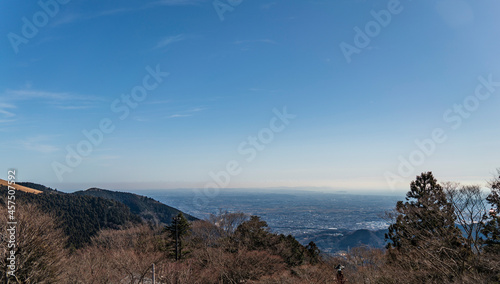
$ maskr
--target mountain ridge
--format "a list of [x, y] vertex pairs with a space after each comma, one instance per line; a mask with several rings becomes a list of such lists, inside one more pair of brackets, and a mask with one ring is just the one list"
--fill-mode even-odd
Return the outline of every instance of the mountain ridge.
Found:
[[24, 187], [22, 183], [9, 184], [9, 182], [5, 180], [1, 179], [0, 180], [0, 186], [4, 186], [6, 187], [11, 186], [15, 188], [17, 190], [29, 193], [38, 194], [43, 193], [43, 191], [35, 189], [30, 187], [25, 186]]
[[84, 195], [104, 198], [114, 200], [125, 204], [133, 214], [140, 216], [143, 220], [157, 224], [163, 224], [167, 225], [171, 224], [172, 218], [181, 213], [190, 221], [198, 220], [198, 218], [183, 212], [175, 208], [149, 197], [133, 193], [115, 191], [93, 187], [83, 191], [77, 191], [71, 194], [78, 195]]

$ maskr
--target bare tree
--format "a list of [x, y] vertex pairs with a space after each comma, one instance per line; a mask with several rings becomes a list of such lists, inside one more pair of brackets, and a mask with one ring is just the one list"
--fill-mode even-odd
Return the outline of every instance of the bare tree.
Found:
[[481, 237], [481, 232], [484, 228], [483, 220], [487, 217], [486, 201], [481, 190], [480, 186], [476, 185], [468, 186], [460, 186], [460, 184], [451, 182], [443, 183], [443, 188], [446, 194], [448, 201], [453, 205], [456, 221], [462, 228], [467, 245], [472, 249], [475, 254], [481, 253], [483, 241]]
[[[15, 215], [17, 223], [16, 230], [15, 251], [16, 263], [15, 278], [10, 277], [10, 281], [14, 280], [14, 283], [53, 283], [60, 279], [62, 271], [62, 264], [66, 256], [66, 252], [64, 248], [65, 242], [65, 238], [62, 232], [57, 226], [54, 218], [49, 215], [44, 213], [35, 206], [31, 204], [17, 203]], [[9, 262], [7, 256], [12, 248], [8, 248], [6, 242], [2, 240], [0, 247], [0, 281], [3, 283], [9, 283], [6, 277], [6, 269]], [[0, 232], [7, 232], [7, 208], [4, 206], [0, 206]]]
[[230, 236], [236, 231], [237, 227], [249, 219], [249, 215], [242, 212], [236, 212], [232, 213], [225, 211], [220, 210], [219, 215], [210, 215], [208, 221], [218, 227], [223, 237], [224, 236]]
[[69, 283], [127, 283], [134, 284], [143, 282], [145, 278], [149, 275], [152, 263], [160, 265], [166, 261], [165, 248], [164, 240], [161, 236], [160, 229], [152, 229], [147, 225], [143, 225], [123, 230], [107, 230], [101, 231], [99, 235], [93, 238], [92, 245], [79, 251], [72, 256], [67, 277], [73, 281]]
[[192, 229], [191, 242], [194, 243], [201, 244], [206, 247], [228, 247], [233, 236], [237, 228], [243, 223], [249, 219], [249, 215], [241, 212], [231, 213], [222, 210], [216, 215], [210, 215], [208, 219], [194, 222], [192, 224]]

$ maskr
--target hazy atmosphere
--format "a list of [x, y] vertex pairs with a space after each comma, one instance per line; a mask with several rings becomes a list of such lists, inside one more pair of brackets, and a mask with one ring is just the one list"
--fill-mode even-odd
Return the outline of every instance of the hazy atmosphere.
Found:
[[325, 190], [368, 191], [406, 191], [411, 180], [423, 171], [433, 171], [437, 179], [484, 185], [498, 166], [500, 135], [498, 131], [500, 92], [500, 24], [498, 18], [500, 3], [492, 0], [482, 1], [361, 1], [248, 1], [163, 0], [159, 1], [60, 1], [37, 2], [33, 1], [3, 1], [0, 5], [0, 35], [0, 139], [2, 178], [6, 179], [8, 169], [17, 169], [18, 181], [34, 181], [57, 189], [70, 191], [94, 186], [112, 189], [319, 187]]

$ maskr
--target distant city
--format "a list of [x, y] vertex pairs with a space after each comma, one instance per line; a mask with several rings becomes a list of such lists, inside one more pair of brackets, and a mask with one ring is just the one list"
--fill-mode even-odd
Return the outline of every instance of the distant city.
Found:
[[[195, 191], [189, 190], [164, 190], [144, 191], [139, 193], [152, 197], [157, 200], [201, 219], [205, 219], [211, 214], [216, 214], [221, 211], [236, 212], [240, 211], [252, 215], [257, 215], [267, 222], [272, 231], [286, 235], [290, 234], [297, 238], [302, 243], [306, 243], [319, 235], [334, 237], [341, 236], [347, 232], [365, 229], [372, 231], [384, 230], [388, 227], [388, 223], [384, 216], [386, 212], [394, 209], [397, 201], [403, 199], [405, 195], [361, 195], [341, 193], [330, 193], [310, 191], [278, 190], [267, 191], [235, 190], [225, 189], [213, 198], [204, 197], [203, 202], [206, 206], [200, 207], [200, 199], [195, 199], [196, 195]], [[323, 251], [336, 251], [328, 246], [328, 242], [323, 241], [318, 244]]]

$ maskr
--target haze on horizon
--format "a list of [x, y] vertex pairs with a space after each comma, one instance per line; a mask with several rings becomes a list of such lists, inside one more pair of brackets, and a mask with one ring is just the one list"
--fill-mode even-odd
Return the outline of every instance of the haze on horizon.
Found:
[[324, 188], [328, 190], [367, 191], [407, 190], [411, 180], [424, 171], [432, 171], [438, 180], [484, 185], [500, 165], [500, 134], [498, 130], [500, 94], [500, 37], [499, 2], [493, 0], [477, 1], [454, 0], [426, 1], [393, 0], [361, 1], [282, 1], [127, 0], [118, 2], [44, 0], [27, 2], [2, 2], [0, 9], [0, 51], [0, 178], [6, 178], [8, 169], [17, 169], [19, 181], [32, 181], [63, 190], [73, 190], [100, 187], [114, 189], [218, 188]]

